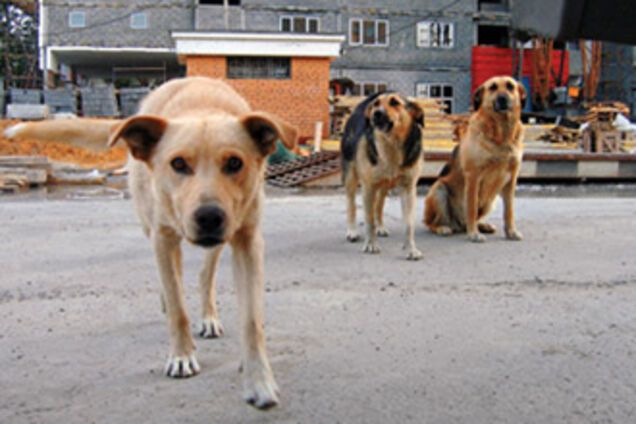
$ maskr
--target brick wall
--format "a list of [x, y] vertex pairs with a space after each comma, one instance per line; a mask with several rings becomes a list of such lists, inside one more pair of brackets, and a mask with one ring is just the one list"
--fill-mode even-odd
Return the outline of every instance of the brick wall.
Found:
[[[231, 85], [242, 95], [246, 98], [254, 110], [261, 110], [273, 113], [285, 119], [299, 127], [301, 137], [313, 137], [315, 124], [318, 120], [323, 122], [323, 136], [327, 135], [329, 116], [328, 94], [330, 62], [329, 58], [292, 58], [291, 65], [291, 79], [283, 80], [270, 79], [264, 80], [232, 79], [225, 80]], [[205, 76], [225, 79], [227, 67], [225, 57], [191, 56], [186, 58], [187, 76]]]

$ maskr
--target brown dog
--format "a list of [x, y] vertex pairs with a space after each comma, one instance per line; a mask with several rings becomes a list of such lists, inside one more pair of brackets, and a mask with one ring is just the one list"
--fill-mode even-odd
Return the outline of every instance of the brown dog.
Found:
[[348, 223], [347, 240], [353, 242], [357, 241], [355, 193], [360, 182], [362, 188], [366, 227], [366, 239], [363, 251], [367, 253], [379, 253], [376, 236], [389, 236], [383, 224], [383, 211], [385, 200], [389, 190], [395, 187], [400, 187], [402, 191], [401, 195], [403, 218], [407, 227], [405, 247], [409, 250], [407, 260], [418, 260], [423, 256], [414, 243], [416, 187], [423, 161], [421, 140], [424, 117], [422, 109], [416, 104], [408, 101], [395, 93], [383, 93], [370, 96], [358, 105], [347, 122], [341, 145], [343, 179], [346, 190]]
[[516, 230], [514, 216], [514, 197], [518, 175], [522, 157], [523, 129], [521, 121], [521, 111], [526, 95], [524, 87], [511, 78], [502, 76], [489, 79], [475, 91], [473, 98], [474, 112], [471, 116], [465, 133], [454, 151], [451, 161], [444, 167], [439, 178], [431, 188], [425, 200], [424, 222], [433, 233], [444, 235], [466, 231], [469, 239], [474, 242], [482, 242], [486, 239], [481, 233], [495, 233], [495, 227], [489, 224], [480, 222], [490, 211], [498, 194], [502, 195], [504, 206], [505, 235], [510, 240], [522, 240], [522, 235]]
[[194, 352], [195, 348], [184, 303], [180, 243], [182, 239], [208, 249], [204, 267], [200, 275], [203, 313], [200, 335], [209, 339], [222, 335], [215, 299], [215, 273], [223, 244], [229, 243], [233, 250], [233, 271], [238, 294], [243, 337], [242, 368], [244, 376], [244, 396], [247, 402], [259, 408], [266, 408], [278, 404], [277, 387], [267, 358], [263, 325], [263, 241], [260, 228], [263, 199], [263, 180], [267, 156], [275, 150], [275, 141], [280, 138], [287, 147], [294, 147], [297, 131], [284, 121], [267, 113], [251, 111], [246, 101], [224, 82], [205, 78], [186, 78], [166, 83], [150, 94], [142, 103], [138, 115], [123, 121], [86, 120], [76, 119], [17, 125], [7, 131], [7, 137], [21, 136], [69, 142], [99, 148], [112, 145], [122, 138], [130, 149], [129, 182], [134, 202], [145, 233], [153, 244], [163, 289], [163, 300], [168, 319], [171, 349], [165, 373], [171, 377], [189, 377], [200, 370]]

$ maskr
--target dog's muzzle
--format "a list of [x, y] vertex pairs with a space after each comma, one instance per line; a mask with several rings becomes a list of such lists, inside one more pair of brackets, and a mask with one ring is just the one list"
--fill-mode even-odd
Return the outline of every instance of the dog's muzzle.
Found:
[[501, 94], [503, 95], [498, 95], [494, 101], [493, 108], [496, 112], [506, 112], [510, 110], [511, 108], [511, 102], [509, 97], [505, 95]]
[[218, 206], [209, 204], [199, 207], [194, 214], [194, 219], [197, 227], [196, 238], [193, 243], [203, 247], [212, 247], [224, 242], [224, 238], [226, 219], [226, 213]]
[[372, 123], [374, 127], [380, 130], [387, 132], [391, 131], [393, 127], [393, 123], [383, 111], [377, 110], [372, 114]]

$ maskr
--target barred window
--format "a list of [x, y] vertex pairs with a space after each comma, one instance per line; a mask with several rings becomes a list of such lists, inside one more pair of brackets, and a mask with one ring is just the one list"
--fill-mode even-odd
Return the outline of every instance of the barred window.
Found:
[[280, 19], [280, 30], [283, 32], [308, 33], [317, 33], [319, 30], [319, 18], [315, 17], [297, 16], [282, 16]]
[[287, 79], [291, 78], [291, 58], [258, 57], [227, 57], [227, 75], [229, 79]]

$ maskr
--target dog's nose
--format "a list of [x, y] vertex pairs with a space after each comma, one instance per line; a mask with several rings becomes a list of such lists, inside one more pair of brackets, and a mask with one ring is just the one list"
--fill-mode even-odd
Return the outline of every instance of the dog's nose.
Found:
[[384, 112], [380, 110], [375, 110], [372, 116], [372, 119], [375, 126], [380, 127], [384, 126], [388, 122], [388, 118]]
[[510, 106], [510, 102], [508, 96], [501, 94], [503, 95], [498, 95], [495, 101], [495, 110], [498, 111], [504, 111], [508, 110]]
[[226, 217], [225, 212], [219, 207], [215, 205], [205, 205], [198, 208], [193, 216], [198, 227], [199, 232], [205, 234], [213, 234], [222, 232]]

